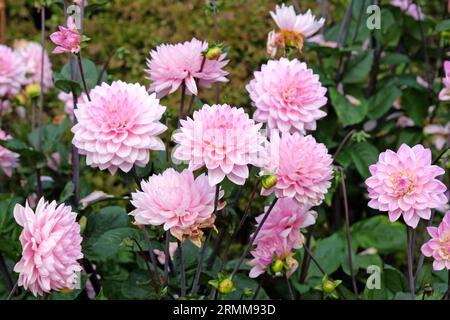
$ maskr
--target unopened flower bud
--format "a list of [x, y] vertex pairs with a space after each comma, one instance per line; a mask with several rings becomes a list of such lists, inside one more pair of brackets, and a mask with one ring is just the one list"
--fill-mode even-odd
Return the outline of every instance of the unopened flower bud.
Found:
[[14, 97], [18, 104], [22, 106], [26, 104], [27, 100], [27, 96], [23, 93], [20, 93]]
[[218, 291], [222, 294], [228, 294], [234, 291], [235, 290], [234, 285], [234, 284], [230, 278], [226, 278], [219, 282]]
[[220, 58], [222, 51], [220, 47], [216, 46], [209, 48], [208, 49], [205, 55], [208, 60], [217, 60]]
[[36, 83], [34, 83], [26, 86], [25, 91], [28, 97], [29, 97], [32, 99], [38, 97], [39, 97], [41, 89], [40, 84]]
[[277, 180], [276, 176], [272, 175], [267, 175], [262, 178], [262, 185], [264, 188], [265, 189], [269, 189], [276, 185], [277, 181]]

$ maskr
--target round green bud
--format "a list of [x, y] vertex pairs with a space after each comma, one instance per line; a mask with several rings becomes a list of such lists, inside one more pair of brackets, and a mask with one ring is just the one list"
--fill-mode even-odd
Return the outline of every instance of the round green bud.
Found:
[[284, 264], [282, 260], [281, 259], [277, 259], [272, 262], [271, 269], [274, 273], [278, 273], [282, 271], [283, 269]]
[[227, 278], [219, 282], [218, 291], [222, 294], [227, 294], [232, 292], [233, 290], [234, 292], [234, 285], [231, 279]]
[[262, 178], [262, 185], [265, 189], [269, 189], [276, 185], [277, 181], [277, 180], [276, 176], [272, 175], [267, 175]]
[[205, 55], [208, 60], [218, 60], [220, 58], [221, 54], [222, 53], [220, 48], [216, 46], [215, 47], [209, 48], [206, 53], [206, 55]]

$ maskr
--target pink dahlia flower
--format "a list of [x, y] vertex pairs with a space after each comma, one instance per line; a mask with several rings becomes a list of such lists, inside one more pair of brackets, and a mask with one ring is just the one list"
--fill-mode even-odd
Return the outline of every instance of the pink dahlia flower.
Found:
[[58, 291], [65, 288], [73, 289], [78, 281], [78, 273], [83, 269], [77, 260], [84, 258], [81, 249], [82, 238], [80, 234], [80, 227], [76, 221], [77, 214], [70, 207], [63, 204], [59, 205], [54, 201], [50, 204], [41, 198], [34, 213], [26, 202], [25, 208], [17, 203], [14, 209], [14, 216], [17, 223], [24, 228], [19, 238], [23, 249], [21, 260], [14, 266], [14, 271], [19, 273], [18, 284], [36, 295], [42, 295], [53, 290]]
[[267, 123], [269, 129], [277, 129], [283, 132], [293, 132], [298, 131], [305, 135], [306, 130], [316, 130], [316, 120], [324, 117], [327, 113], [319, 109], [327, 103], [327, 99], [325, 95], [327, 91], [321, 84], [319, 80], [319, 76], [314, 74], [312, 70], [307, 68], [306, 64], [295, 59], [291, 61], [283, 57], [279, 60], [271, 60], [266, 64], [261, 66], [261, 71], [254, 72], [254, 79], [250, 81], [246, 88], [249, 93], [256, 110], [253, 117], [255, 121]]
[[[20, 41], [15, 44], [16, 50], [21, 56], [26, 65], [27, 71], [27, 84], [36, 83], [40, 83], [41, 79], [42, 55], [42, 47], [39, 43], [26, 41]], [[52, 85], [52, 66], [50, 60], [46, 51], [44, 53], [44, 66], [43, 89], [45, 93]]]
[[159, 122], [165, 110], [159, 103], [154, 94], [149, 95], [143, 86], [136, 84], [128, 84], [121, 81], [115, 81], [110, 85], [106, 83], [95, 87], [90, 93], [91, 101], [82, 101], [74, 112], [78, 122], [71, 130], [74, 134], [73, 143], [79, 150], [80, 154], [86, 155], [86, 161], [87, 165], [100, 168], [100, 170], [108, 169], [111, 174], [115, 174], [118, 168], [127, 173], [135, 165], [143, 167], [149, 162], [149, 150], [165, 150], [164, 142], [157, 136], [168, 128]]
[[209, 88], [213, 82], [227, 82], [226, 77], [229, 73], [223, 70], [229, 61], [225, 59], [226, 53], [221, 54], [218, 60], [214, 60], [204, 59], [203, 53], [208, 47], [208, 43], [194, 38], [190, 41], [176, 44], [163, 44], [150, 52], [150, 57], [147, 61], [148, 69], [145, 70], [149, 75], [148, 79], [152, 81], [149, 90], [156, 93], [159, 98], [174, 92], [185, 82], [187, 93], [197, 95], [198, 91], [197, 86]]
[[[207, 177], [203, 174], [195, 179], [192, 172], [187, 169], [180, 173], [171, 168], [169, 168], [159, 175], [154, 175], [150, 177], [148, 181], [141, 181], [141, 187], [142, 191], [138, 191], [132, 194], [132, 200], [131, 202], [136, 209], [129, 214], [135, 217], [136, 224], [143, 225], [163, 225], [164, 230], [170, 230], [171, 234], [180, 240], [186, 236], [190, 238], [194, 243], [198, 245], [201, 239], [203, 233], [201, 229], [213, 227], [215, 218], [214, 211], [214, 207], [216, 188], [209, 185]], [[219, 198], [223, 197], [223, 191], [219, 191]]]
[[325, 22], [324, 17], [317, 20], [309, 9], [305, 14], [296, 14], [293, 6], [287, 6], [286, 7], [284, 3], [280, 6], [276, 6], [275, 12], [270, 12], [271, 16], [279, 28], [283, 31], [295, 32], [299, 34], [304, 37], [309, 37], [313, 35], [322, 27]]
[[431, 238], [429, 241], [422, 245], [421, 250], [424, 255], [428, 257], [433, 257], [433, 270], [441, 270], [445, 268], [450, 270], [450, 211], [447, 211], [442, 221], [438, 227], [427, 227], [427, 230]]
[[388, 212], [391, 221], [397, 221], [402, 214], [406, 224], [412, 228], [416, 228], [420, 218], [429, 219], [431, 214], [431, 209], [444, 205], [447, 201], [445, 194], [446, 188], [444, 184], [435, 178], [438, 176], [444, 174], [444, 170], [438, 166], [431, 164], [431, 153], [430, 149], [426, 149], [421, 145], [417, 145], [412, 148], [403, 143], [397, 153], [390, 150], [381, 153], [377, 163], [369, 167], [371, 175], [365, 182], [368, 187], [370, 201], [368, 205], [372, 208]]
[[414, 4], [412, 0], [391, 0], [391, 5], [398, 7], [406, 14], [418, 21], [420, 20], [424, 20], [425, 16], [422, 11], [419, 5]]
[[26, 75], [27, 70], [26, 65], [21, 56], [10, 48], [4, 45], [0, 45], [0, 98], [5, 97], [11, 97], [17, 94], [21, 90], [21, 86], [27, 84]]
[[70, 53], [78, 53], [80, 50], [81, 37], [78, 30], [74, 20], [70, 15], [67, 20], [67, 27], [61, 26], [58, 27], [59, 31], [55, 32], [50, 35], [50, 40], [58, 46], [52, 51], [53, 54]]
[[[0, 146], [0, 168], [9, 178], [10, 176], [11, 178], [13, 169], [19, 167], [19, 154], [13, 152], [2, 146]], [[0, 141], [3, 141], [11, 139], [12, 137], [0, 129]]]
[[444, 68], [445, 76], [442, 80], [444, 87], [440, 92], [439, 95], [439, 99], [443, 101], [447, 101], [450, 100], [450, 61], [445, 61], [444, 64]]
[[331, 185], [330, 181], [333, 175], [332, 160], [325, 145], [317, 142], [311, 135], [303, 136], [297, 132], [293, 134], [284, 133], [280, 139], [276, 134], [272, 135], [268, 160], [265, 166], [265, 170], [277, 178], [275, 186], [268, 190], [263, 188], [262, 194], [267, 195], [274, 192], [278, 198], [293, 198], [300, 204], [311, 206], [319, 205], [323, 200], [327, 192]]
[[243, 185], [249, 174], [247, 164], [259, 165], [260, 158], [265, 156], [263, 144], [267, 139], [259, 132], [262, 124], [257, 124], [240, 108], [232, 107], [228, 105], [204, 105], [202, 109], [194, 112], [193, 119], [181, 120], [181, 129], [172, 136], [177, 145], [174, 154], [174, 158], [183, 161], [189, 161], [189, 169], [193, 171], [205, 166], [208, 170], [208, 177], [211, 185], [217, 185], [227, 176], [234, 184]]

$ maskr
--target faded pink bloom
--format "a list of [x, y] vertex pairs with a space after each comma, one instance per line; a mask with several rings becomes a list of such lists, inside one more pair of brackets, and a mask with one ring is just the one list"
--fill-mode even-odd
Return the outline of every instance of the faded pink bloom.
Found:
[[187, 93], [197, 95], [198, 91], [197, 86], [208, 88], [215, 82], [227, 82], [226, 76], [229, 74], [222, 69], [227, 65], [228, 60], [224, 60], [226, 56], [226, 52], [220, 55], [219, 59], [215, 60], [204, 59], [203, 53], [208, 47], [208, 43], [194, 38], [190, 41], [176, 44], [163, 44], [150, 52], [150, 57], [147, 61], [148, 69], [145, 70], [149, 75], [148, 79], [152, 81], [149, 90], [156, 93], [159, 98], [176, 91], [184, 82], [186, 86]]
[[88, 195], [80, 200], [80, 204], [82, 208], [85, 208], [92, 202], [103, 199], [112, 198], [113, 196], [102, 191], [94, 191]]
[[429, 241], [422, 245], [421, 250], [423, 254], [427, 257], [432, 257], [434, 261], [433, 262], [433, 270], [441, 270], [445, 268], [450, 270], [450, 211], [447, 211], [442, 221], [438, 227], [427, 227], [427, 230], [431, 238]]
[[416, 78], [416, 82], [422, 86], [426, 88], [429, 88], [429, 85], [427, 81], [420, 76], [417, 76]]
[[[9, 178], [10, 176], [11, 178], [13, 169], [19, 167], [19, 154], [13, 152], [2, 146], [0, 146], [0, 168]], [[12, 139], [12, 137], [4, 132], [4, 131], [0, 129], [0, 141], [4, 141], [7, 140]]]
[[52, 52], [53, 54], [70, 53], [79, 53], [80, 49], [81, 37], [78, 30], [73, 17], [69, 16], [67, 20], [67, 27], [61, 26], [58, 27], [59, 31], [52, 33], [50, 36], [51, 41], [57, 45]]
[[277, 182], [275, 186], [268, 190], [262, 188], [262, 194], [267, 195], [273, 192], [279, 198], [293, 198], [300, 204], [311, 206], [319, 205], [323, 200], [327, 192], [331, 185], [330, 181], [333, 175], [332, 160], [325, 145], [317, 142], [311, 135], [303, 136], [297, 132], [293, 134], [284, 133], [280, 139], [277, 135], [272, 135], [271, 141], [269, 147], [270, 151], [268, 160], [264, 170], [276, 176]]
[[[291, 251], [302, 247], [304, 242], [304, 238], [299, 229], [315, 224], [317, 214], [313, 211], [309, 211], [309, 207], [303, 205], [299, 205], [294, 199], [285, 198], [278, 201], [262, 227], [255, 240], [256, 249], [251, 252], [254, 257], [254, 259], [248, 263], [253, 267], [250, 272], [250, 277], [254, 278], [263, 273], [268, 266], [270, 266], [274, 258], [285, 260], [288, 262], [293, 260]], [[294, 272], [298, 264], [295, 262], [289, 270], [288, 277]], [[264, 214], [262, 214], [255, 218], [258, 226], [260, 224]], [[269, 207], [264, 208], [267, 211]]]
[[22, 85], [27, 84], [26, 75], [27, 69], [25, 63], [20, 55], [7, 46], [3, 45], [0, 45], [0, 99], [3, 97], [11, 98], [18, 93], [21, 89]]
[[[15, 49], [21, 56], [26, 65], [27, 71], [27, 84], [36, 83], [40, 84], [41, 80], [41, 71], [42, 47], [39, 43], [22, 40], [15, 42]], [[45, 50], [44, 55], [44, 68], [43, 87], [43, 91], [47, 92], [49, 88], [53, 85], [52, 78], [52, 65], [48, 56], [47, 52]]]
[[19, 273], [18, 285], [30, 291], [36, 296], [66, 288], [73, 289], [78, 281], [78, 273], [83, 269], [77, 260], [82, 259], [80, 227], [76, 221], [77, 214], [70, 207], [63, 204], [58, 205], [55, 201], [50, 203], [41, 198], [34, 213], [26, 202], [25, 208], [17, 203], [14, 209], [14, 216], [17, 223], [24, 228], [19, 238], [23, 249], [21, 260], [14, 266], [14, 271]]
[[419, 5], [414, 4], [412, 0], [392, 0], [390, 1], [391, 5], [398, 7], [406, 14], [412, 17], [416, 20], [424, 20], [425, 16], [422, 11]]
[[[155, 254], [159, 263], [163, 265], [164, 265], [165, 261], [165, 252], [161, 250], [157, 249], [152, 250]], [[177, 242], [169, 242], [169, 255], [171, 260], [173, 260], [174, 256], [175, 253], [178, 247], [178, 246]]]
[[388, 212], [391, 221], [397, 221], [402, 214], [406, 224], [412, 228], [416, 228], [420, 218], [429, 219], [431, 214], [431, 209], [444, 205], [448, 201], [445, 195], [446, 187], [441, 181], [435, 178], [445, 172], [441, 167], [435, 165], [431, 165], [431, 153], [430, 149], [426, 149], [421, 145], [417, 145], [411, 148], [403, 143], [397, 153], [390, 150], [381, 153], [377, 163], [369, 167], [371, 175], [365, 182], [368, 187], [370, 201], [368, 205], [372, 208]]
[[444, 68], [445, 76], [442, 80], [444, 87], [440, 92], [439, 95], [439, 99], [443, 101], [447, 101], [450, 100], [450, 61], [445, 61], [444, 64]]
[[61, 154], [58, 152], [54, 152], [54, 153], [48, 156], [47, 159], [47, 167], [55, 172], [58, 171], [59, 167], [61, 163]]
[[323, 25], [326, 19], [322, 18], [317, 21], [315, 17], [309, 9], [306, 13], [297, 15], [294, 10], [293, 6], [287, 6], [286, 7], [284, 3], [280, 6], [276, 6], [275, 12], [270, 12], [273, 19], [281, 31], [286, 31], [299, 33], [303, 37], [309, 37], [316, 33]]
[[397, 120], [396, 126], [400, 128], [412, 127], [416, 125], [415, 124], [414, 121], [410, 118], [406, 116], [402, 115], [400, 115]]
[[273, 59], [276, 55], [277, 51], [277, 37], [278, 37], [277, 33], [274, 32], [276, 31], [270, 31], [268, 35], [267, 42], [266, 47], [267, 45], [267, 52]]
[[327, 91], [321, 84], [319, 80], [319, 76], [314, 74], [312, 70], [307, 68], [307, 65], [295, 59], [290, 61], [284, 57], [279, 60], [271, 60], [266, 64], [262, 65], [261, 71], [255, 71], [253, 80], [246, 86], [256, 110], [253, 117], [255, 121], [267, 123], [269, 129], [277, 129], [283, 132], [293, 132], [298, 131], [303, 134], [308, 130], [316, 130], [316, 120], [324, 117], [327, 113], [319, 109], [327, 103], [327, 99], [325, 95]]
[[78, 122], [71, 130], [74, 134], [73, 143], [79, 150], [80, 154], [86, 155], [86, 164], [92, 167], [97, 167], [101, 170], [108, 169], [112, 175], [119, 169], [125, 172], [130, 171], [133, 165], [145, 167], [149, 160], [149, 150], [165, 150], [164, 142], [157, 136], [168, 128], [159, 122], [165, 110], [159, 103], [154, 94], [149, 95], [143, 86], [138, 84], [130, 84], [120, 81], [115, 81], [110, 85], [105, 83], [92, 89], [90, 93], [91, 101], [85, 101], [79, 104], [74, 112]]
[[[181, 241], [187, 235], [196, 245], [201, 238], [202, 233], [201, 228], [213, 227], [215, 217], [214, 212], [214, 207], [216, 188], [208, 184], [207, 176], [203, 174], [195, 178], [192, 172], [186, 169], [180, 173], [171, 168], [169, 168], [159, 175], [150, 176], [149, 180], [140, 182], [142, 191], [133, 192], [131, 202], [136, 209], [129, 214], [133, 216], [137, 225], [163, 225], [164, 230], [170, 230], [171, 234]], [[223, 197], [223, 191], [219, 191], [219, 198]]]
[[308, 39], [308, 43], [309, 42], [315, 43], [323, 47], [336, 48], [338, 45], [338, 43], [334, 41], [327, 41], [322, 34], [318, 34]]
[[11, 110], [11, 104], [9, 100], [4, 100], [0, 99], [0, 116], [4, 115], [10, 112]]
[[441, 150], [447, 142], [449, 140], [450, 134], [450, 122], [448, 122], [445, 126], [434, 124], [427, 125], [424, 129], [424, 133], [431, 135], [431, 140], [434, 145], [435, 145], [436, 149]]
[[173, 140], [178, 144], [173, 155], [175, 159], [182, 161], [189, 161], [189, 170], [193, 171], [205, 166], [208, 170], [209, 184], [214, 185], [219, 183], [226, 177], [234, 183], [242, 186], [249, 175], [248, 164], [259, 165], [259, 158], [264, 151], [263, 143], [267, 140], [259, 131], [263, 124], [257, 124], [245, 113], [244, 109], [229, 106], [230, 105], [204, 105], [202, 109], [194, 112], [192, 120], [189, 116], [186, 120], [181, 120], [181, 130], [173, 134]]
[[[61, 91], [58, 95], [58, 99], [64, 103], [64, 110], [69, 116], [71, 120], [72, 122], [73, 120], [74, 114], [73, 109], [74, 111], [73, 97], [72, 93], [66, 93]], [[77, 99], [77, 104], [84, 103], [88, 102], [87, 101], [87, 97], [85, 93], [86, 92], [82, 92], [80, 96]]]

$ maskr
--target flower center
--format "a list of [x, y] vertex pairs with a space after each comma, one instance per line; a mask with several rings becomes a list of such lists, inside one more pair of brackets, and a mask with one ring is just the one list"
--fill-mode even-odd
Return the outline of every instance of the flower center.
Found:
[[410, 174], [406, 173], [402, 173], [393, 178], [393, 182], [395, 190], [396, 195], [400, 196], [404, 196], [407, 195], [412, 192], [415, 187], [415, 180]]

